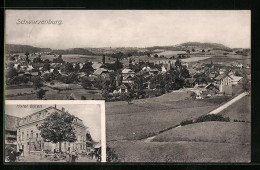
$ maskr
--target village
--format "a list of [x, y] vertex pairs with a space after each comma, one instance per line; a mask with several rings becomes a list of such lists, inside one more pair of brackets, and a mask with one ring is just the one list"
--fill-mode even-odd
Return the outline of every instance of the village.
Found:
[[[126, 54], [119, 52], [108, 55], [103, 54], [101, 62], [87, 60], [84, 62], [65, 62], [62, 55], [54, 54], [52, 55], [40, 53], [9, 54], [6, 58], [6, 98], [9, 99], [23, 97], [30, 99], [53, 99], [53, 96], [48, 97], [48, 94], [56, 95], [57, 99], [79, 99], [83, 100], [90, 99], [104, 99], [107, 101], [112, 101], [125, 100], [129, 102], [135, 99], [148, 98], [162, 95], [171, 91], [182, 90], [193, 92], [190, 97], [196, 99], [210, 98], [216, 96], [231, 96], [236, 94], [236, 85], [243, 84], [245, 89], [251, 76], [250, 69], [250, 65], [246, 65], [236, 61], [232, 62], [209, 62], [197, 61], [185, 62], [185, 59], [200, 58], [204, 59], [203, 56], [199, 57], [194, 57], [188, 49], [186, 52], [178, 53], [174, 56], [167, 57], [163, 55], [149, 54], [137, 57], [130, 54]], [[42, 59], [41, 55], [46, 55], [49, 59]], [[210, 50], [201, 50], [205, 53], [210, 53]], [[146, 56], [144, 61], [142, 56]], [[81, 90], [76, 92], [77, 88]]]

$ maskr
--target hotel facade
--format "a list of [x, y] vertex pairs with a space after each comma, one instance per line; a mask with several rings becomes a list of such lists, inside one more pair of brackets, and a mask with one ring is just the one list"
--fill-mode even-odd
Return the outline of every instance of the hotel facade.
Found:
[[[25, 154], [34, 151], [50, 150], [52, 153], [55, 149], [58, 150], [59, 148], [59, 143], [54, 144], [56, 143], [48, 142], [44, 141], [40, 134], [40, 130], [38, 128], [44, 121], [48, 116], [55, 112], [60, 113], [65, 112], [65, 110], [63, 107], [61, 110], [57, 109], [55, 104], [54, 108], [53, 106], [52, 106], [39, 111], [22, 118], [16, 119], [17, 135], [17, 149], [23, 149]], [[82, 120], [76, 117], [73, 121], [73, 125], [75, 134], [77, 139], [76, 142], [62, 142], [61, 145], [61, 150], [64, 152], [70, 152], [74, 150], [75, 150], [79, 153], [84, 152], [86, 152], [88, 149], [86, 145], [86, 133], [89, 133], [86, 126], [84, 125]]]

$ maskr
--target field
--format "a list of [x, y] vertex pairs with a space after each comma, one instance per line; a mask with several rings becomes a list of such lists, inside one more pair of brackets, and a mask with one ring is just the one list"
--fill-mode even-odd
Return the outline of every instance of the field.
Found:
[[[83, 63], [87, 60], [93, 62], [102, 62], [102, 56], [92, 56], [86, 55], [70, 54], [66, 54], [62, 55], [63, 60], [67, 62], [76, 63], [80, 62]], [[55, 55], [42, 55], [41, 58], [45, 60], [46, 59], [53, 60], [54, 56]], [[116, 61], [112, 58], [111, 57], [109, 61], [107, 57], [106, 59], [106, 63], [113, 62]], [[35, 58], [36, 56], [35, 57], [31, 57], [31, 59]]]
[[238, 122], [222, 122], [210, 121], [212, 122], [208, 122], [196, 123], [192, 124], [173, 129], [166, 132], [160, 134], [155, 137], [152, 141], [159, 142], [175, 142], [180, 141], [201, 142], [224, 143], [237, 144], [249, 144], [250, 142], [251, 136], [250, 134], [251, 130], [251, 125], [250, 123]]
[[229, 62], [227, 63], [237, 62], [242, 63], [244, 65], [248, 64], [251, 65], [251, 58], [250, 56], [234, 55], [229, 55], [225, 56], [215, 56], [211, 58], [208, 58], [200, 61], [203, 63], [203, 62], [206, 63], [210, 63], [212, 61], [214, 63], [225, 63]]
[[[120, 162], [250, 162], [251, 136], [251, 126], [250, 122], [233, 122], [234, 115], [239, 114], [245, 116], [250, 120], [250, 109], [246, 109], [250, 98], [247, 96], [230, 106], [226, 111], [224, 117], [229, 116], [232, 122], [215, 122], [217, 121], [197, 123], [176, 128], [176, 126], [185, 120], [191, 120], [208, 113], [222, 104], [228, 101], [230, 98], [219, 97], [200, 100], [194, 100], [190, 99], [190, 93], [185, 91], [176, 91], [158, 97], [136, 100], [131, 104], [125, 102], [106, 102], [106, 124], [107, 146], [113, 149], [118, 156]], [[235, 92], [238, 93], [240, 87], [238, 87]], [[242, 107], [237, 107], [240, 103]]]
[[157, 53], [158, 56], [163, 55], [168, 58], [174, 56], [176, 56], [178, 54], [184, 54], [187, 52], [183, 51], [165, 51]]
[[128, 103], [123, 101], [117, 102], [106, 102], [106, 113], [107, 141], [117, 140], [124, 139], [141, 139], [158, 134], [161, 130], [178, 125], [181, 121], [195, 118], [208, 113], [219, 105], [227, 100], [226, 98], [221, 98], [202, 100], [183, 99], [179, 96], [186, 95], [187, 92], [174, 92], [176, 93], [171, 93], [158, 97], [139, 100], [133, 101], [133, 104], [126, 104]]
[[242, 121], [243, 120], [249, 122], [251, 122], [251, 96], [246, 96], [244, 97], [226, 109], [219, 113], [220, 114], [224, 116], [226, 116], [230, 117], [231, 120], [238, 120]]
[[[166, 62], [170, 61], [174, 62], [177, 60], [175, 59], [170, 59], [160, 58], [156, 58], [145, 56], [134, 56], [133, 55], [132, 60], [138, 61], [139, 59], [145, 61], [145, 60], [148, 61], [153, 62], [158, 61], [156, 62], [161, 61], [162, 63], [162, 61]], [[181, 61], [186, 62], [196, 62], [198, 61], [208, 59], [212, 57], [208, 56], [192, 56], [189, 58], [181, 59]], [[125, 62], [129, 60], [127, 60], [122, 60], [122, 62]]]
[[108, 144], [114, 149], [119, 158], [119, 161], [124, 162], [198, 162], [219, 162], [223, 163], [236, 162], [250, 162], [250, 155], [251, 157], [250, 148], [251, 150], [250, 144], [241, 145], [239, 144], [226, 144], [218, 143], [196, 142], [189, 142], [185, 141], [179, 142], [154, 142], [132, 141], [122, 141], [118, 142], [112, 142]]
[[[45, 98], [48, 100], [61, 100], [68, 99], [71, 94], [75, 99], [80, 100], [81, 98], [81, 96], [85, 96], [87, 99], [92, 100], [98, 100], [102, 99], [101, 92], [100, 90], [87, 90], [83, 88], [79, 85], [75, 84], [71, 84], [68, 86], [72, 88], [72, 90], [56, 90], [52, 88], [48, 87], [43, 87], [44, 90], [46, 90]], [[6, 99], [11, 100], [37, 100], [37, 98], [36, 94], [24, 95], [16, 95], [19, 93], [24, 93], [33, 91], [33, 88], [24, 88], [20, 89], [16, 89], [6, 90]]]

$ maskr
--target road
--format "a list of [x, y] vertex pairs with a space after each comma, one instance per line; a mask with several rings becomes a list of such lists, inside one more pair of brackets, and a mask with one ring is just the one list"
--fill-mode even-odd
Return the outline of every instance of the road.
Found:
[[244, 92], [240, 94], [228, 102], [214, 110], [207, 114], [217, 114], [231, 105], [245, 96], [246, 96], [250, 93], [246, 92]]

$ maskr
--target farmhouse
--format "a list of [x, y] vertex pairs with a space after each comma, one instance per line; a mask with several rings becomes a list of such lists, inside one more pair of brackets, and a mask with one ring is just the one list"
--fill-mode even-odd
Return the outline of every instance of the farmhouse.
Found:
[[[44, 150], [48, 149], [52, 151], [59, 148], [58, 143], [47, 142], [41, 137], [40, 132], [37, 127], [44, 121], [46, 117], [55, 112], [61, 113], [66, 111], [63, 107], [62, 110], [57, 109], [55, 104], [55, 107], [51, 106], [40, 111], [31, 114], [25, 117], [16, 119], [17, 139], [17, 148], [19, 149], [23, 149], [25, 153], [28, 153], [32, 151], [37, 151]], [[76, 117], [73, 121], [73, 125], [75, 130], [75, 134], [77, 138], [77, 141], [72, 143], [68, 142], [62, 142], [62, 148], [61, 146], [63, 152], [69, 151], [76, 150], [79, 152], [86, 151], [86, 139], [87, 127], [83, 124], [82, 120]]]
[[219, 85], [219, 92], [224, 94], [225, 95], [232, 95], [232, 78], [227, 74], [222, 74], [218, 76], [214, 79], [218, 82], [215, 83]]

